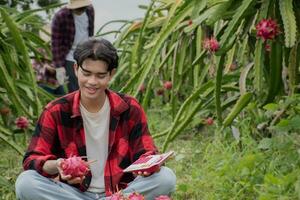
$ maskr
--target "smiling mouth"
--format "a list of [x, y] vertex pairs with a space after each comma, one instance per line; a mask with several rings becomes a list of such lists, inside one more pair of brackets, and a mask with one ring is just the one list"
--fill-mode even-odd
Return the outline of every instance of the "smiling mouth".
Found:
[[98, 88], [96, 88], [86, 87], [87, 90], [91, 92], [96, 92]]

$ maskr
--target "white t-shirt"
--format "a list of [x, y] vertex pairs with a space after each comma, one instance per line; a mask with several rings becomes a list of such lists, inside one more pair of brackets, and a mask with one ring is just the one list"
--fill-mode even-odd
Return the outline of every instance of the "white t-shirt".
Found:
[[96, 160], [96, 162], [91, 163], [90, 166], [92, 177], [91, 183], [88, 189], [88, 191], [92, 192], [101, 193], [105, 192], [104, 175], [104, 170], [108, 154], [109, 127], [110, 115], [110, 106], [109, 101], [107, 96], [105, 102], [102, 108], [96, 113], [92, 113], [87, 111], [80, 102], [80, 109], [83, 120], [83, 124], [85, 132], [86, 147], [86, 151], [87, 155], [89, 161]]
[[88, 17], [86, 13], [87, 12], [84, 12], [80, 15], [73, 14], [74, 21], [75, 27], [75, 34], [73, 43], [71, 48], [69, 52], [66, 57], [66, 60], [75, 62], [73, 55], [76, 47], [79, 43], [84, 41], [88, 39], [89, 37], [89, 32], [88, 28], [89, 24]]

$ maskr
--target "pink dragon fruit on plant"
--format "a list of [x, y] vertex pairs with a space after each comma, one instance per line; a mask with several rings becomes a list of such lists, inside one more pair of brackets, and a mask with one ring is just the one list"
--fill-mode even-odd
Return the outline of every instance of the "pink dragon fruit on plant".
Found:
[[272, 19], [262, 19], [256, 26], [257, 33], [257, 37], [259, 37], [263, 39], [263, 41], [271, 40], [275, 38], [280, 32], [279, 27], [276, 21]]
[[210, 37], [212, 38], [206, 38], [204, 41], [204, 45], [203, 43], [204, 49], [208, 50], [208, 51], [213, 53], [217, 51], [218, 51], [218, 50], [220, 47], [219, 43], [216, 39], [215, 37]]
[[27, 118], [23, 116], [19, 117], [18, 117], [15, 122], [16, 126], [20, 129], [27, 129], [29, 125], [29, 122]]
[[81, 157], [73, 156], [67, 159], [63, 159], [65, 160], [61, 161], [60, 166], [63, 171], [64, 175], [71, 175], [71, 177], [81, 177], [85, 175], [86, 175], [89, 170], [89, 168], [87, 162], [83, 160], [82, 159]]
[[207, 125], [213, 125], [214, 121], [213, 118], [210, 117], [206, 119], [205, 122]]
[[163, 87], [168, 90], [172, 89], [172, 87], [173, 85], [171, 81], [166, 81], [165, 83], [164, 81]]

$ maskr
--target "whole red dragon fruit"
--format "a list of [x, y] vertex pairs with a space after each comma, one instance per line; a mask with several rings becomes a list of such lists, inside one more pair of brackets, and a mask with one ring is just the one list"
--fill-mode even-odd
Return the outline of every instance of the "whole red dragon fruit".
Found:
[[263, 39], [263, 41], [271, 40], [275, 38], [280, 32], [279, 27], [276, 21], [272, 19], [262, 19], [256, 26], [257, 33], [257, 37], [259, 37]]
[[172, 89], [172, 87], [173, 85], [171, 81], [166, 81], [165, 83], [164, 81], [163, 87], [168, 90]]
[[210, 117], [205, 120], [205, 121], [207, 125], [213, 125], [214, 121], [213, 118]]
[[131, 193], [128, 197], [128, 200], [145, 200], [144, 196], [136, 192], [133, 192], [135, 193]]
[[219, 43], [216, 39], [215, 37], [210, 37], [212, 38], [207, 38], [204, 40], [204, 44], [203, 45], [205, 49], [209, 51], [214, 53], [214, 52], [218, 51], [218, 50], [220, 47]]
[[15, 122], [16, 126], [20, 129], [27, 129], [29, 125], [29, 122], [27, 118], [23, 116], [19, 117], [18, 117]]
[[155, 200], [171, 200], [171, 198], [165, 195], [161, 195], [157, 197], [156, 196]]
[[61, 161], [60, 166], [63, 171], [64, 175], [71, 175], [71, 177], [81, 177], [85, 175], [86, 175], [89, 170], [88, 163], [80, 158], [82, 157], [73, 156], [67, 159], [63, 159], [65, 160]]

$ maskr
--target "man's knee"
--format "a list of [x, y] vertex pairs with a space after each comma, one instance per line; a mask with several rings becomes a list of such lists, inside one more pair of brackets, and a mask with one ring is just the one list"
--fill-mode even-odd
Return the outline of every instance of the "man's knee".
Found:
[[36, 180], [39, 175], [35, 170], [29, 170], [22, 172], [18, 177], [15, 184], [16, 193], [17, 197], [21, 198], [22, 196], [26, 196], [27, 192], [29, 194], [33, 192], [32, 190], [37, 186], [37, 180]]
[[159, 177], [157, 181], [159, 185], [159, 187], [164, 188], [165, 191], [175, 192], [176, 182], [176, 176], [173, 171], [169, 168], [165, 167], [162, 167], [159, 173], [158, 172]]
[[26, 189], [27, 187], [32, 185], [32, 182], [31, 184], [33, 178], [35, 177], [37, 172], [33, 170], [26, 170], [28, 171], [23, 171], [18, 177], [16, 181], [15, 187], [16, 185], [16, 189], [17, 189], [21, 188], [20, 189], [25, 187]]

